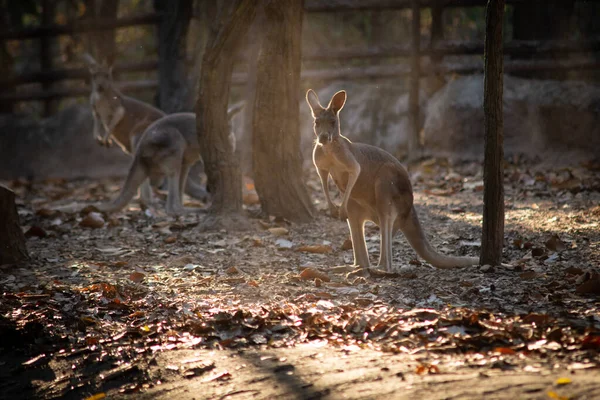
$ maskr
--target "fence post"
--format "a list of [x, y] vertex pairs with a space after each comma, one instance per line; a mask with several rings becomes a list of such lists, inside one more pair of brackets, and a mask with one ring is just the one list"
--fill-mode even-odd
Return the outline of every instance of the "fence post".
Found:
[[[53, 70], [53, 46], [55, 42], [55, 38], [51, 36], [45, 36], [40, 39], [40, 67], [43, 72]], [[53, 24], [54, 14], [55, 9], [53, 0], [43, 0], [42, 5], [42, 26], [49, 26]], [[43, 114], [44, 118], [56, 113], [58, 107], [58, 102], [54, 99], [48, 99], [44, 101]], [[50, 91], [53, 85], [51, 82], [43, 82], [42, 87], [43, 91]]]
[[411, 0], [412, 15], [411, 44], [411, 69], [409, 87], [409, 108], [410, 130], [408, 140], [408, 146], [409, 158], [414, 159], [419, 157], [420, 150], [419, 129], [420, 131], [419, 104], [419, 88], [420, 66], [420, 5], [418, 0]]
[[[431, 31], [430, 50], [433, 50], [436, 44], [443, 40], [443, 6], [439, 5], [433, 5], [431, 8], [431, 14], [432, 18], [431, 27]], [[431, 58], [432, 64], [438, 64], [442, 62], [443, 56], [442, 54], [432, 54]]]

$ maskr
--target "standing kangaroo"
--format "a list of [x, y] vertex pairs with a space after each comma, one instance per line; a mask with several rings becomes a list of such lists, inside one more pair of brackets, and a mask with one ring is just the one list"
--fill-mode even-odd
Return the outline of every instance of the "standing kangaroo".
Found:
[[[166, 116], [156, 121], [147, 128], [139, 141], [124, 185], [118, 197], [111, 202], [97, 205], [98, 210], [106, 212], [115, 212], [126, 206], [131, 200], [142, 183], [149, 180], [153, 181], [167, 177], [168, 191], [166, 209], [168, 214], [175, 215], [194, 210], [184, 208], [182, 204], [182, 190], [184, 186], [191, 166], [202, 161], [196, 128], [196, 115], [192, 113], [174, 113]], [[230, 108], [227, 112], [229, 123], [235, 114], [241, 110], [242, 106], [237, 105]], [[235, 152], [235, 138], [230, 126], [229, 142], [231, 152]]]
[[[147, 127], [157, 120], [165, 116], [164, 112], [151, 105], [128, 96], [120, 92], [114, 83], [112, 75], [112, 67], [103, 64], [98, 64], [92, 56], [86, 53], [82, 56], [88, 66], [91, 76], [91, 91], [90, 100], [93, 116], [93, 134], [96, 141], [105, 146], [112, 146], [114, 139], [124, 152], [132, 155], [135, 151], [136, 147]], [[186, 193], [197, 199], [204, 200], [208, 199], [208, 193], [199, 183], [188, 179], [186, 183]], [[144, 203], [149, 204], [152, 197], [152, 190], [149, 182], [144, 182], [140, 194]], [[156, 176], [152, 183], [156, 185], [160, 184], [163, 180]]]
[[[437, 268], [450, 268], [464, 266], [477, 265], [479, 261], [477, 257], [453, 257], [440, 254], [429, 243], [420, 225], [416, 211], [413, 205], [413, 192], [407, 171], [395, 157], [381, 149], [367, 144], [353, 143], [341, 134], [339, 114], [346, 101], [346, 91], [339, 91], [333, 96], [326, 108], [322, 107], [315, 92], [309, 88], [306, 98], [314, 119], [314, 131], [317, 139], [313, 152], [313, 160], [332, 216], [348, 221], [353, 248], [355, 266], [366, 268], [370, 266], [368, 253], [364, 237], [364, 225], [366, 221], [372, 221], [380, 227], [381, 237], [381, 247], [378, 267], [392, 272], [392, 241], [395, 233], [400, 229], [418, 255]], [[328, 187], [328, 176], [331, 175], [337, 187], [343, 194], [341, 205], [337, 207], [331, 200]]]

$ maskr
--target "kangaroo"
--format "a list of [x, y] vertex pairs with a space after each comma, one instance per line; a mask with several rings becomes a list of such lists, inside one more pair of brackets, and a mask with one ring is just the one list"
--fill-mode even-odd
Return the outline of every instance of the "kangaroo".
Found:
[[[168, 188], [166, 210], [169, 215], [176, 215], [195, 210], [194, 209], [184, 208], [182, 204], [182, 191], [191, 166], [202, 161], [200, 154], [200, 147], [196, 131], [196, 115], [192, 113], [174, 113], [166, 116], [156, 121], [147, 128], [139, 141], [124, 185], [118, 197], [109, 203], [103, 203], [96, 206], [100, 211], [109, 213], [118, 211], [127, 205], [132, 199], [140, 185], [148, 180], [154, 181], [166, 176]], [[235, 114], [241, 110], [242, 106], [236, 105], [228, 110], [228, 117], [229, 123]], [[235, 153], [235, 136], [230, 128], [229, 141], [231, 151]]]
[[[305, 96], [314, 120], [314, 131], [317, 139], [313, 152], [313, 161], [320, 179], [329, 209], [332, 215], [348, 222], [353, 246], [354, 265], [365, 268], [370, 266], [368, 253], [364, 237], [364, 225], [366, 221], [372, 221], [380, 227], [381, 237], [381, 247], [378, 267], [392, 272], [392, 239], [397, 231], [401, 230], [417, 254], [435, 267], [444, 269], [463, 266], [477, 265], [479, 261], [477, 257], [453, 257], [440, 254], [429, 243], [420, 225], [416, 211], [413, 205], [413, 192], [407, 171], [397, 159], [389, 153], [374, 146], [352, 142], [341, 134], [339, 115], [346, 101], [346, 91], [339, 91], [333, 96], [326, 108], [322, 107], [315, 92], [310, 88]], [[329, 174], [343, 195], [341, 205], [337, 207], [331, 200], [328, 187]]]
[[[119, 91], [114, 82], [112, 75], [112, 66], [97, 63], [91, 55], [86, 53], [82, 56], [88, 66], [91, 76], [91, 91], [90, 100], [93, 116], [93, 136], [99, 144], [109, 147], [113, 145], [113, 139], [126, 154], [133, 154], [142, 135], [149, 125], [167, 114], [151, 105], [128, 96]], [[206, 200], [208, 195], [205, 189], [198, 183], [189, 179], [186, 183], [186, 192], [192, 196], [201, 200]], [[140, 191], [142, 202], [149, 204], [152, 197], [152, 190], [149, 182], [144, 182]], [[162, 182], [158, 176], [152, 183], [156, 186]]]

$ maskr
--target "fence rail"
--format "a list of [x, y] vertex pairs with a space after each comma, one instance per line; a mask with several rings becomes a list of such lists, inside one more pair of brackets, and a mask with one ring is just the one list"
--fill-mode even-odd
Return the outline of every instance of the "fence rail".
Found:
[[161, 15], [157, 13], [149, 13], [136, 16], [125, 17], [117, 19], [85, 19], [75, 20], [65, 24], [56, 24], [11, 31], [0, 32], [0, 40], [15, 40], [36, 39], [55, 36], [66, 35], [72, 35], [78, 33], [95, 32], [142, 25], [152, 25], [157, 23], [161, 20]]
[[[482, 55], [484, 50], [482, 41], [458, 41], [436, 40], [433, 45], [414, 42], [408, 45], [392, 45], [363, 48], [357, 47], [326, 49], [306, 49], [303, 54], [303, 61], [317, 61], [363, 59], [378, 59], [400, 57], [419, 57], [421, 62], [412, 65], [420, 69], [419, 76], [437, 73], [475, 73], [483, 71], [483, 63], [479, 61], [456, 64], [439, 62], [443, 56], [460, 55]], [[49, 101], [66, 97], [87, 96], [90, 91], [88, 87], [52, 87], [53, 83], [69, 80], [88, 80], [89, 72], [84, 68], [57, 68], [7, 77], [0, 77], [0, 103], [11, 104], [24, 101]], [[78, 20], [62, 25], [48, 25], [14, 31], [0, 32], [0, 41], [10, 40], [38, 39], [53, 36], [102, 31], [142, 25], [155, 25], [162, 19], [159, 13], [149, 13], [115, 19], [96, 19]], [[305, 11], [310, 12], [328, 12], [341, 11], [403, 9], [412, 8], [413, 12], [421, 8], [434, 7], [438, 8], [485, 6], [485, 0], [305, 0]], [[504, 52], [506, 56], [581, 54], [600, 52], [600, 37], [594, 37], [579, 41], [513, 41], [505, 43]], [[373, 79], [411, 75], [410, 65], [380, 65], [374, 66], [302, 70], [302, 80], [361, 79]], [[577, 60], [563, 61], [554, 59], [521, 61], [509, 60], [505, 63], [505, 72], [529, 71], [594, 69], [600, 66], [596, 56]], [[145, 60], [136, 62], [116, 63], [114, 73], [152, 71], [158, 69], [158, 60]], [[159, 85], [154, 79], [134, 82], [121, 82], [121, 89], [131, 92], [154, 89]], [[19, 91], [14, 89], [19, 85], [40, 83], [46, 90]], [[240, 85], [247, 81], [244, 73], [236, 73], [233, 77], [233, 84]], [[523, 3], [528, 0], [506, 0], [507, 4]], [[426, 63], [422, 56], [426, 56], [434, 62]], [[432, 21], [432, 38], [436, 27]], [[589, 2], [596, 2], [600, 0], [585, 0]], [[437, 24], [441, 21], [438, 15]]]

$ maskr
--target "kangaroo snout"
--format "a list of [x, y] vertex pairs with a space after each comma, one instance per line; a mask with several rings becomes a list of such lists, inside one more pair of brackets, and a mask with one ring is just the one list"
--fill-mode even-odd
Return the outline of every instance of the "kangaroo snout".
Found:
[[318, 135], [318, 142], [321, 144], [325, 144], [331, 142], [332, 138], [332, 135], [328, 133], [322, 133]]

